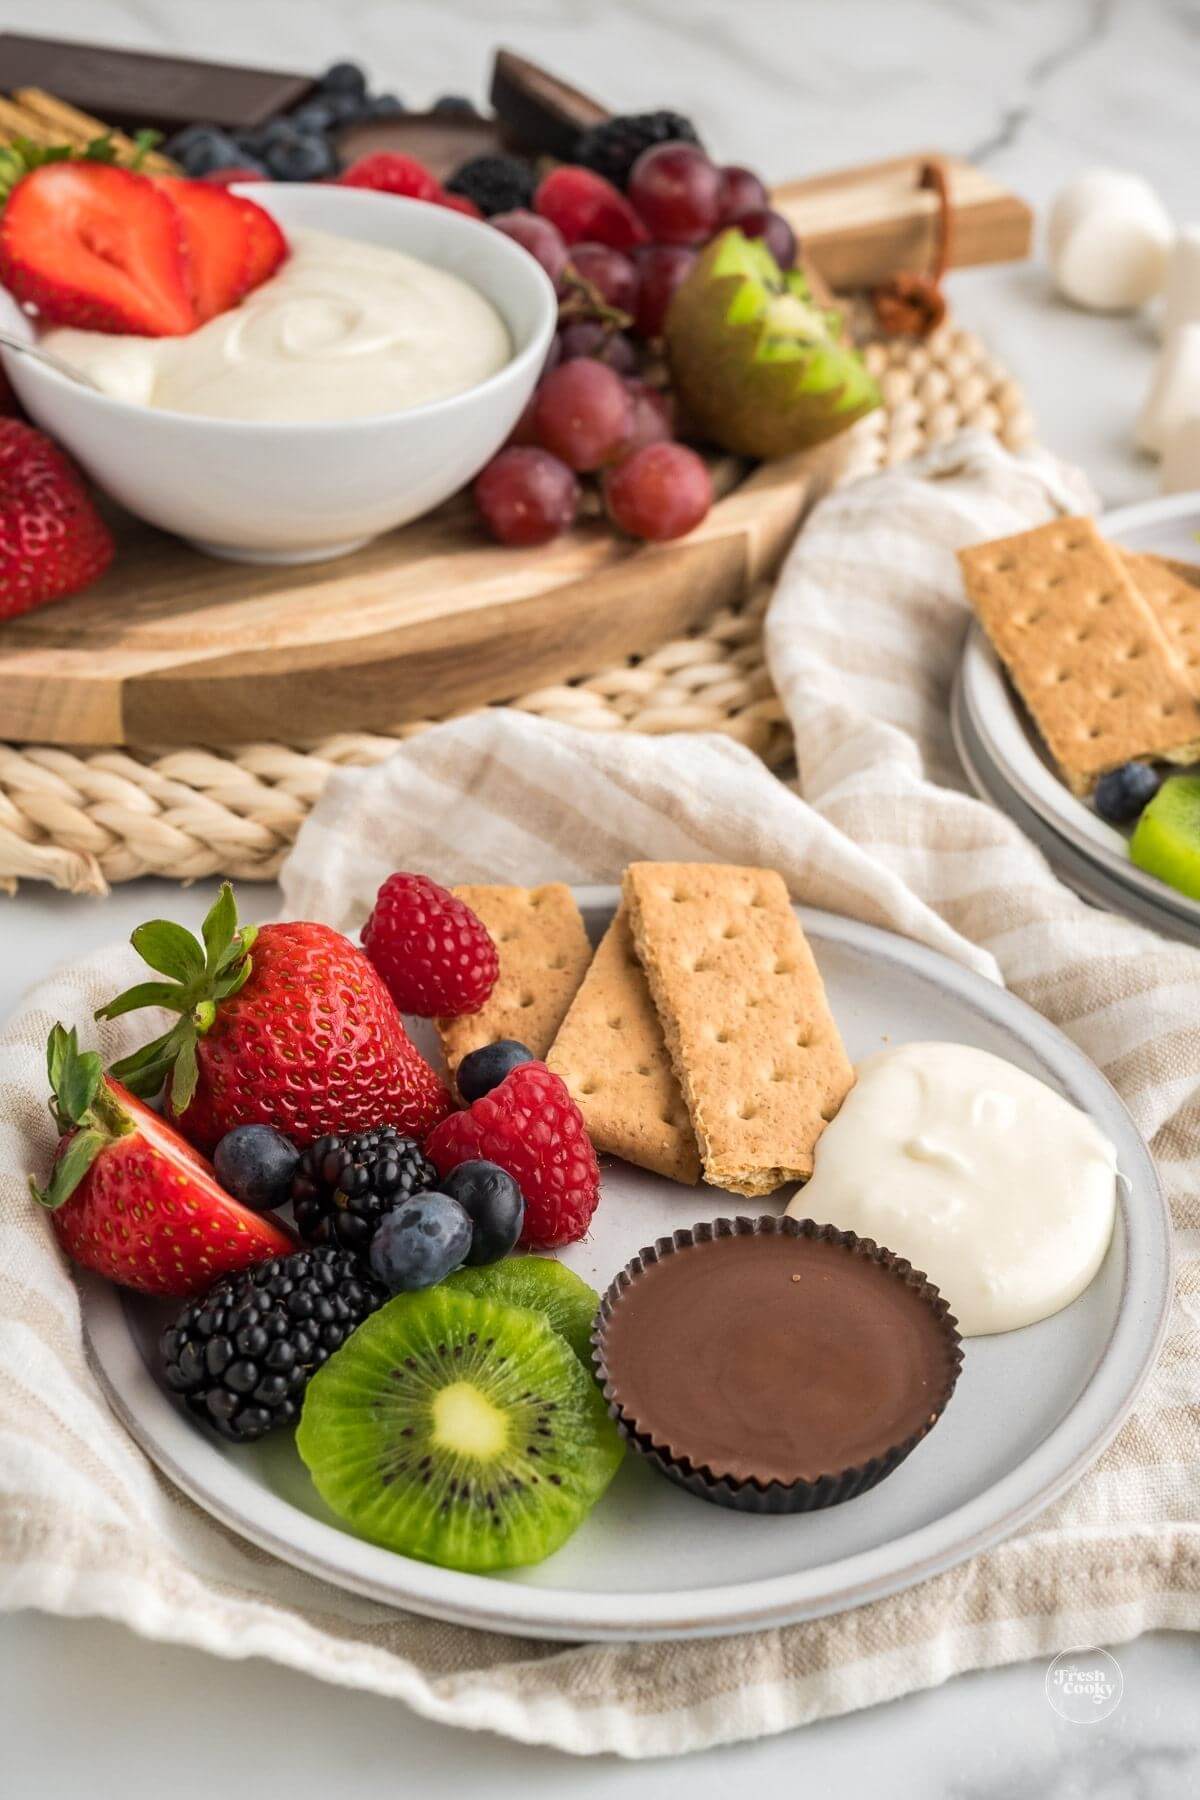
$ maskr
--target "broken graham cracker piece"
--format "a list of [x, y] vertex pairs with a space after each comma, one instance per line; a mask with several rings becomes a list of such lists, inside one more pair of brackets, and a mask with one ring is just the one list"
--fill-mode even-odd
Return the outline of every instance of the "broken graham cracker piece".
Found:
[[1100, 775], [1138, 756], [1190, 762], [1200, 755], [1200, 703], [1192, 694], [1186, 673], [1149, 602], [1143, 597], [1118, 553], [1100, 537], [1089, 517], [1068, 517], [1011, 537], [958, 551], [967, 592], [975, 611], [1070, 787], [1086, 794]]
[[700, 1159], [686, 1106], [675, 1076], [655, 1006], [633, 944], [626, 908], [622, 906], [603, 938], [546, 1059], [550, 1068], [562, 1077], [580, 1109], [595, 1149], [684, 1183], [695, 1184], [700, 1176]]
[[626, 870], [624, 893], [633, 940], [655, 1002], [674, 1069], [687, 1104], [707, 1180], [737, 1193], [755, 1197], [812, 1174], [815, 1143], [853, 1084], [854, 1074], [827, 1002], [821, 977], [780, 875], [773, 871], [720, 865], [638, 863]]
[[1193, 693], [1200, 693], [1200, 569], [1153, 555], [1129, 551], [1118, 548], [1118, 554], [1138, 589], [1150, 606], [1177, 656], [1184, 666], [1189, 687]]
[[517, 1039], [540, 1060], [546, 1055], [591, 961], [592, 951], [579, 910], [569, 887], [557, 882], [533, 888], [462, 885], [451, 890], [477, 914], [495, 942], [499, 958], [499, 975], [495, 989], [480, 1012], [435, 1022], [452, 1078], [468, 1052], [502, 1038]]

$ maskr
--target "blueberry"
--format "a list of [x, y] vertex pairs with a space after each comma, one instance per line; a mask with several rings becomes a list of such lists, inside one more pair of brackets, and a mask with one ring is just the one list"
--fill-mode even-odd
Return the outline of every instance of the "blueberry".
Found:
[[349, 61], [341, 61], [331, 66], [319, 79], [317, 85], [321, 94], [348, 94], [360, 99], [366, 96], [367, 84], [365, 73], [359, 65]]
[[190, 177], [199, 177], [221, 169], [238, 165], [243, 159], [243, 151], [233, 137], [216, 126], [198, 124], [187, 128], [170, 139], [165, 147], [166, 153], [179, 163]]
[[493, 1090], [514, 1068], [534, 1060], [531, 1051], [515, 1040], [502, 1039], [469, 1053], [460, 1063], [457, 1078], [460, 1095], [469, 1105]]
[[217, 1175], [224, 1188], [244, 1204], [256, 1211], [266, 1211], [283, 1204], [288, 1197], [292, 1178], [298, 1161], [298, 1152], [290, 1140], [268, 1125], [248, 1124], [232, 1128], [218, 1143], [213, 1159]]
[[511, 1175], [497, 1164], [482, 1159], [461, 1163], [443, 1179], [443, 1191], [459, 1202], [473, 1223], [472, 1245], [464, 1261], [469, 1265], [480, 1265], [494, 1262], [507, 1255], [520, 1237], [524, 1219], [525, 1203], [521, 1189]]
[[335, 111], [325, 100], [314, 99], [305, 103], [288, 116], [288, 121], [294, 129], [304, 134], [325, 132], [335, 123]]
[[336, 159], [326, 139], [320, 135], [292, 133], [286, 138], [280, 138], [271, 144], [264, 154], [267, 168], [276, 179], [283, 181], [317, 181], [334, 172], [336, 165]]
[[446, 1193], [434, 1192], [418, 1196], [385, 1215], [370, 1245], [369, 1260], [372, 1273], [392, 1293], [412, 1291], [433, 1286], [462, 1264], [472, 1246], [473, 1222], [459, 1202]]
[[373, 96], [367, 103], [365, 116], [373, 119], [399, 116], [407, 112], [407, 107], [400, 97], [392, 93], [384, 93]]
[[1131, 761], [1101, 777], [1096, 787], [1094, 797], [1095, 809], [1102, 818], [1113, 824], [1126, 824], [1134, 821], [1158, 792], [1163, 778], [1159, 771], [1147, 763]]
[[431, 110], [436, 114], [463, 115], [477, 116], [477, 110], [474, 103], [469, 97], [453, 94], [439, 96], [434, 102]]

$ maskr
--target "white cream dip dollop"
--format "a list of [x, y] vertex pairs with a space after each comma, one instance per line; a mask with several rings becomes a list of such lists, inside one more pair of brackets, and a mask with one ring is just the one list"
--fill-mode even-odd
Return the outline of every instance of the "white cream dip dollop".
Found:
[[43, 334], [44, 346], [87, 374], [111, 397], [135, 404], [216, 418], [273, 422], [337, 421], [401, 411], [467, 390], [503, 368], [513, 354], [508, 330], [493, 305], [464, 279], [399, 251], [311, 229], [290, 232], [290, 256], [278, 271], [239, 304], [183, 337], [151, 338], [57, 328]]
[[1116, 1150], [1091, 1120], [1042, 1082], [997, 1056], [965, 1045], [915, 1042], [875, 1054], [858, 1065], [856, 1084], [816, 1145], [814, 1175], [790, 1202], [787, 1212], [868, 1236], [923, 1270], [947, 1299], [965, 1337], [1007, 1331], [1044, 1319], [1071, 1303], [1090, 1284], [1108, 1249], [1116, 1213]]

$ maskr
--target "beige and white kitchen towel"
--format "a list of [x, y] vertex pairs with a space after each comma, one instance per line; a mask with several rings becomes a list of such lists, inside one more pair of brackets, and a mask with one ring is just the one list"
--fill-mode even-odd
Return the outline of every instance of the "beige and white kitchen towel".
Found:
[[[739, 747], [718, 738], [602, 738], [496, 710], [415, 738], [384, 767], [338, 775], [303, 831], [283, 877], [287, 912], [357, 928], [380, 879], [395, 866], [418, 867], [446, 880], [613, 882], [631, 857], [774, 864], [798, 898], [905, 932], [1010, 987], [1059, 1024], [1110, 1075], [1153, 1145], [1171, 1197], [1179, 1254], [1178, 1291], [1165, 1352], [1130, 1421], [1096, 1466], [1060, 1501], [1003, 1544], [907, 1592], [828, 1620], [713, 1642], [568, 1647], [495, 1636], [397, 1613], [306, 1577], [239, 1540], [200, 1512], [151, 1467], [107, 1410], [85, 1361], [76, 1292], [19, 1174], [49, 1154], [41, 1046], [56, 1016], [89, 1028], [90, 1009], [135, 971], [97, 958], [42, 985], [0, 1044], [0, 1604], [116, 1618], [145, 1634], [240, 1658], [259, 1654], [325, 1679], [398, 1698], [431, 1718], [580, 1752], [657, 1756], [769, 1733], [932, 1685], [960, 1671], [1124, 1639], [1153, 1626], [1200, 1628], [1200, 954], [1084, 906], [1057, 884], [1040, 857], [1005, 819], [965, 794], [947, 733], [947, 702], [965, 624], [954, 547], [1028, 526], [1088, 501], [1079, 483], [1045, 458], [1014, 460], [989, 439], [964, 438], [918, 464], [838, 491], [813, 516], [786, 566], [768, 622], [772, 669], [796, 730], [800, 780], [792, 792]], [[108, 1052], [127, 1046], [136, 1027], [123, 1020], [102, 1034]]]

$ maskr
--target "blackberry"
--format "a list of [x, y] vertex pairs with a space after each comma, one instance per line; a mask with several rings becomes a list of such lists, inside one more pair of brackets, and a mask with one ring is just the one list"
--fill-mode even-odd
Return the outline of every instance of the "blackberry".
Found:
[[583, 132], [576, 143], [573, 160], [589, 168], [622, 190], [626, 187], [633, 165], [643, 152], [654, 145], [670, 141], [682, 141], [704, 149], [693, 123], [684, 116], [668, 110], [660, 110], [652, 113], [616, 116]]
[[303, 1151], [291, 1185], [294, 1218], [300, 1234], [309, 1244], [335, 1244], [364, 1258], [382, 1218], [411, 1196], [438, 1188], [438, 1173], [416, 1143], [391, 1126], [381, 1126], [362, 1133], [324, 1136]]
[[518, 158], [505, 155], [491, 154], [473, 157], [461, 165], [445, 184], [448, 192], [470, 199], [488, 216], [519, 210], [532, 210], [536, 182], [531, 166]]
[[188, 1408], [229, 1441], [247, 1443], [297, 1419], [308, 1379], [389, 1296], [348, 1251], [326, 1247], [298, 1251], [221, 1280], [205, 1295], [190, 1302], [160, 1337], [166, 1385], [183, 1399]]

